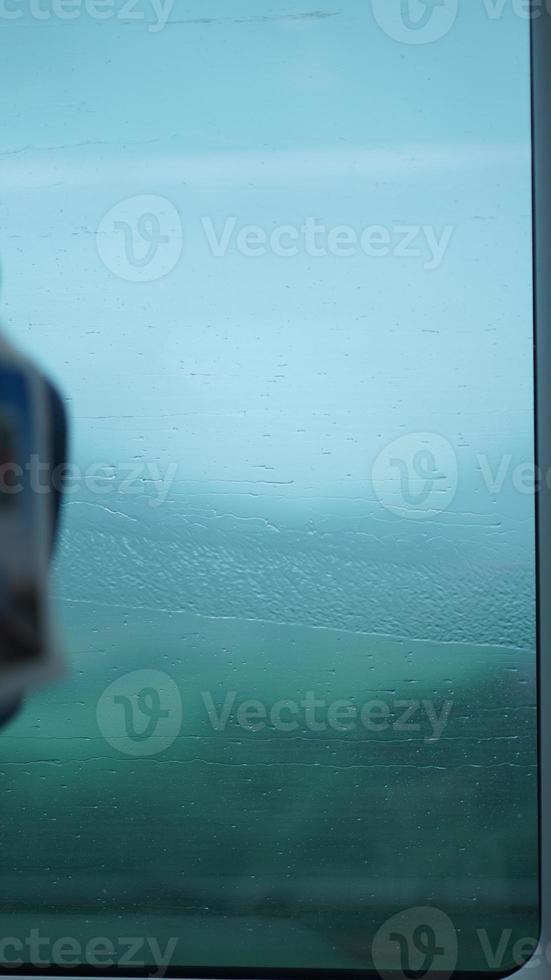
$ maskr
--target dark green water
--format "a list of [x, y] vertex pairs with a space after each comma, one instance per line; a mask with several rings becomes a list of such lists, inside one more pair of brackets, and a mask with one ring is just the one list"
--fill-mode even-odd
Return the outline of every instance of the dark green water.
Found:
[[[370, 966], [372, 938], [386, 917], [402, 909], [426, 905], [447, 911], [459, 933], [460, 966], [486, 968], [476, 930], [487, 928], [495, 946], [503, 929], [513, 929], [512, 939], [537, 935], [535, 702], [533, 653], [516, 649], [391, 639], [336, 630], [250, 621], [215, 620], [183, 613], [102, 608], [91, 602], [66, 602], [62, 611], [76, 672], [65, 683], [31, 702], [18, 722], [0, 740], [3, 793], [2, 827], [3, 935], [20, 935], [34, 924], [52, 937], [155, 936], [161, 944], [178, 937], [173, 963], [341, 967]], [[395, 722], [400, 698], [452, 703], [443, 736], [433, 741], [427, 718], [418, 713], [419, 731], [368, 731], [359, 724], [349, 731], [311, 731], [303, 717], [297, 731], [245, 731], [232, 712], [224, 731], [213, 731], [206, 708], [205, 691], [220, 708], [228, 691], [269, 704], [313, 691], [320, 701], [350, 700], [359, 706], [377, 698], [387, 703]], [[151, 668], [152, 661], [178, 684], [183, 705], [181, 732], [168, 748], [151, 758], [131, 758], [108, 743], [97, 728], [96, 705], [106, 685], [129, 669]]]

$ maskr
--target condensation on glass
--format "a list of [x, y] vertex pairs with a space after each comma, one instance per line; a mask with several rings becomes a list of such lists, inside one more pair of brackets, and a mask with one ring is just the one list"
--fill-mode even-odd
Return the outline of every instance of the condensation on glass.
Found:
[[528, 24], [509, 4], [430, 8], [379, 1], [230, 0], [88, 4], [14, 2], [2, 18], [4, 101], [0, 166], [4, 320], [15, 338], [40, 358], [65, 392], [73, 421], [73, 453], [55, 587], [72, 672], [59, 686], [33, 701], [0, 741], [2, 785], [2, 935], [26, 938], [35, 927], [48, 937], [41, 956], [58, 964], [61, 937], [73, 937], [81, 963], [94, 966], [87, 943], [106, 937], [102, 963], [125, 955], [121, 937], [143, 938], [133, 960], [172, 965], [389, 969], [399, 965], [511, 970], [516, 940], [538, 935], [529, 61]]

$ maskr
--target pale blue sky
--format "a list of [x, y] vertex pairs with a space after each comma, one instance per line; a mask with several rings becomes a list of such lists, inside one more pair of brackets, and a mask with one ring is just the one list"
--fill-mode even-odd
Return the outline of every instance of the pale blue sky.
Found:
[[[372, 458], [392, 437], [424, 429], [444, 434], [472, 467], [472, 452], [511, 448], [519, 459], [531, 457], [531, 332], [528, 26], [507, 3], [500, 19], [489, 18], [483, 2], [463, 4], [450, 34], [433, 44], [412, 47], [389, 38], [375, 22], [368, 0], [310, 3], [295, 0], [177, 0], [166, 28], [154, 33], [143, 20], [98, 22], [83, 13], [71, 23], [26, 15], [2, 25], [5, 41], [0, 71], [6, 98], [0, 162], [0, 229], [4, 319], [11, 330], [60, 379], [75, 414], [78, 452], [88, 459], [147, 457], [183, 463], [186, 480], [258, 480], [258, 467], [268, 467], [275, 481], [347, 495], [366, 490]], [[247, 258], [231, 247], [223, 260], [209, 253], [200, 221], [206, 215], [220, 226], [229, 215], [268, 229], [314, 216], [329, 227], [416, 224], [454, 228], [442, 265], [429, 272], [415, 259], [352, 257]], [[183, 253], [171, 274], [151, 283], [124, 282], [103, 265], [96, 250], [96, 230], [106, 211], [133, 195], [158, 195], [172, 202], [181, 215], [185, 235]]]

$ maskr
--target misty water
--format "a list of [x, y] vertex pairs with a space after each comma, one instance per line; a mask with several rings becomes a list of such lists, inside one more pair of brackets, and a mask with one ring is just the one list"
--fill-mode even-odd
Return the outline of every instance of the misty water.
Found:
[[[504, 930], [513, 930], [496, 969], [512, 967], [514, 941], [538, 935], [535, 593], [533, 459], [529, 71], [527, 24], [506, 7], [499, 21], [474, 5], [432, 44], [409, 44], [386, 33], [368, 3], [349, 0], [315, 9], [287, 0], [275, 10], [264, 0], [181, 0], [162, 30], [145, 2], [140, 20], [24, 16], [3, 25], [13, 36], [0, 68], [6, 89], [18, 87], [18, 103], [7, 105], [0, 161], [4, 319], [12, 337], [38, 358], [62, 388], [71, 416], [73, 462], [52, 589], [68, 664], [67, 676], [29, 701], [19, 719], [0, 736], [2, 936], [24, 937], [35, 927], [48, 937], [47, 959], [57, 938], [150, 937], [164, 950], [174, 937], [171, 965], [356, 968], [374, 966], [373, 940], [387, 919], [404, 910], [430, 907], [450, 916], [463, 969], [488, 969], [480, 929], [495, 950]], [[255, 227], [257, 255], [240, 232]], [[414, 254], [404, 254], [406, 234], [414, 237]]]
[[[496, 944], [502, 928], [513, 928], [515, 938], [537, 935], [535, 665], [530, 626], [533, 601], [530, 566], [476, 560], [456, 527], [428, 533], [416, 523], [396, 554], [386, 539], [396, 527], [391, 516], [362, 515], [361, 503], [301, 527], [288, 504], [277, 525], [236, 511], [258, 512], [261, 505], [232, 494], [207, 499], [198, 494], [173, 497], [156, 510], [109, 496], [109, 507], [78, 499], [69, 505], [59, 573], [70, 597], [60, 602], [75, 675], [51, 693], [31, 702], [20, 721], [2, 737], [4, 875], [8, 883], [4, 929], [11, 935], [25, 923], [46, 923], [55, 936], [108, 936], [134, 934], [178, 939], [179, 963], [359, 966], [370, 963], [370, 943], [381, 922], [398, 909], [427, 905], [446, 910], [464, 937], [460, 950], [468, 967], [483, 964], [474, 928], [489, 928]], [[95, 708], [107, 685], [127, 670], [162, 670], [176, 682], [184, 709], [179, 736], [152, 757], [130, 757], [115, 718], [113, 746], [99, 729]], [[241, 702], [254, 698], [269, 708], [283, 699], [302, 702], [309, 691], [320, 703], [314, 718], [298, 712], [296, 730], [282, 731], [277, 722], [249, 732], [236, 715]], [[329, 723], [327, 707], [339, 699], [360, 707], [375, 702], [389, 705], [390, 724], [380, 714], [343, 732]], [[402, 731], [403, 703], [432, 703], [446, 724], [442, 734], [419, 706]], [[498, 527], [471, 532], [473, 549], [483, 532], [498, 556], [504, 531]]]

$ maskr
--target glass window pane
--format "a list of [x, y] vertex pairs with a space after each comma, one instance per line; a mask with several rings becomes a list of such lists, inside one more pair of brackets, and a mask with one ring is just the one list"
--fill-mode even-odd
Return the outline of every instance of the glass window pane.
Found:
[[[30, 701], [20, 719], [2, 735], [2, 936], [19, 937], [23, 960], [127, 966], [373, 968], [510, 970], [520, 955], [517, 940], [538, 935], [529, 26], [512, 5], [346, 1], [186, 0], [138, 4], [15, 0], [3, 10], [2, 88], [18, 96], [5, 102], [0, 163], [4, 317], [13, 337], [39, 357], [64, 390], [73, 418], [73, 464], [54, 588], [72, 672], [60, 685]], [[38, 953], [32, 930], [47, 938]]]

